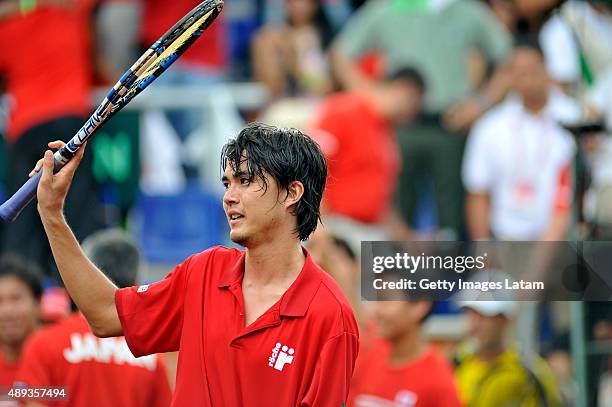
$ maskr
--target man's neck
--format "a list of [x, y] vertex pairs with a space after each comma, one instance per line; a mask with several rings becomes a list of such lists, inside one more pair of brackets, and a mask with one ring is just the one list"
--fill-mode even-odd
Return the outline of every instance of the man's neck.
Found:
[[427, 348], [427, 344], [421, 337], [419, 328], [409, 330], [402, 336], [391, 342], [391, 347], [389, 357], [389, 362], [393, 365], [398, 365], [405, 364], [414, 360], [421, 356]]
[[490, 363], [494, 361], [501, 355], [505, 352], [505, 348], [504, 346], [500, 344], [499, 346], [489, 348], [489, 349], [484, 350], [477, 352], [477, 355], [480, 360], [487, 363]]
[[540, 114], [541, 112], [546, 106], [548, 102], [548, 98], [549, 97], [545, 96], [540, 98], [533, 98], [529, 99], [525, 98], [523, 100], [523, 105], [525, 110], [531, 114], [536, 115]]
[[302, 269], [305, 262], [305, 256], [298, 241], [294, 239], [287, 239], [284, 241], [275, 241], [261, 244], [253, 248], [247, 248], [245, 263], [245, 270], [244, 281], [258, 286], [275, 285], [284, 285], [289, 281], [293, 282]]
[[1, 346], [4, 358], [7, 362], [12, 363], [16, 363], [18, 360], [21, 354], [23, 342], [18, 343], [11, 343], [5, 344], [4, 342]]

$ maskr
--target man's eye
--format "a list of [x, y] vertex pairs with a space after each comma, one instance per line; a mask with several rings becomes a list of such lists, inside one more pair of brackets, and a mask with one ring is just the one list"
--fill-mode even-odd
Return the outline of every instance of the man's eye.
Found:
[[229, 187], [229, 183], [227, 182], [223, 182], [223, 187], [227, 190]]
[[242, 185], [246, 185], [250, 184], [250, 179], [246, 178], [241, 178], [240, 180]]

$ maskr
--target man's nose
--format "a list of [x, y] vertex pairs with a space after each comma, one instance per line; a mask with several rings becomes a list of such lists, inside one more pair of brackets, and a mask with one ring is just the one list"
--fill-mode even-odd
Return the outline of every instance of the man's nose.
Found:
[[228, 206], [232, 204], [235, 204], [239, 202], [239, 197], [238, 193], [234, 187], [230, 186], [229, 186], [225, 192], [223, 199], [224, 204]]

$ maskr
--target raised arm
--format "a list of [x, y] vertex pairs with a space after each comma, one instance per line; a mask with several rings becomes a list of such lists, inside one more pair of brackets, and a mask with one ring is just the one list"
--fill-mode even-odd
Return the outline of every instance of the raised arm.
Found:
[[[117, 287], [86, 257], [66, 221], [63, 212], [65, 199], [75, 172], [83, 156], [85, 148], [81, 148], [75, 157], [54, 176], [53, 171], [53, 156], [51, 151], [46, 151], [44, 158], [37, 165], [32, 174], [43, 168], [43, 174], [37, 190], [38, 204], [38, 210], [63, 282], [71, 297], [88, 321], [94, 334], [102, 337], [123, 335], [122, 329], [115, 304], [115, 294]], [[48, 144], [52, 148], [60, 148], [65, 144], [59, 140]]]

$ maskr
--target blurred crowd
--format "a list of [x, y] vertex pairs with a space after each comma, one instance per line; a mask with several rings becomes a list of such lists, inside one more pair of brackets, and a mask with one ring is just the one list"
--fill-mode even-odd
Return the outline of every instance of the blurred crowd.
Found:
[[[180, 231], [157, 237], [158, 227], [190, 229], [184, 246], [225, 243], [225, 229], [196, 219], [217, 214], [212, 210], [194, 212], [194, 203], [218, 200], [218, 164], [215, 147], [245, 122], [256, 120], [302, 129], [319, 143], [328, 161], [329, 175], [323, 206], [323, 225], [307, 243], [321, 266], [338, 280], [353, 305], [362, 329], [362, 344], [348, 406], [575, 406], [577, 394], [567, 331], [567, 308], [536, 310], [552, 327], [547, 339], [530, 350], [515, 344], [519, 303], [482, 301], [462, 304], [449, 315], [466, 321], [465, 337], [453, 339], [450, 347], [431, 342], [422, 328], [443, 309], [442, 305], [398, 297], [372, 305], [359, 300], [360, 241], [367, 240], [486, 240], [513, 241], [608, 240], [612, 234], [612, 74], [612, 4], [606, 0], [227, 0], [221, 18], [151, 87], [202, 90], [211, 96], [173, 109], [171, 97], [164, 108], [145, 109], [123, 129], [130, 137], [107, 142], [92, 140], [66, 202], [66, 217], [89, 255], [119, 286], [135, 285], [140, 255], [131, 235], [141, 245], [156, 239], [166, 243], [144, 250], [144, 259], [175, 259], [160, 252], [180, 242]], [[71, 138], [93, 108], [95, 89], [111, 86], [138, 56], [200, 1], [196, 0], [0, 0], [0, 112], [0, 132], [5, 138], [0, 155], [0, 197], [7, 198], [20, 187], [50, 141]], [[42, 226], [33, 203], [11, 224], [1, 225], [0, 298], [0, 387], [16, 381], [36, 385], [70, 385], [74, 406], [95, 394], [109, 396], [108, 405], [168, 405], [175, 357], [132, 358], [124, 339], [96, 339], [61, 288]], [[588, 389], [590, 405], [612, 405], [612, 359], [602, 355], [594, 372], [596, 385]], [[609, 344], [612, 339], [611, 307], [599, 303], [588, 337]], [[265, 101], [246, 109], [227, 90], [246, 81], [264, 89]], [[136, 172], [135, 183], [117, 174], [130, 173]], [[116, 226], [127, 231], [98, 231]]]

